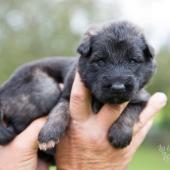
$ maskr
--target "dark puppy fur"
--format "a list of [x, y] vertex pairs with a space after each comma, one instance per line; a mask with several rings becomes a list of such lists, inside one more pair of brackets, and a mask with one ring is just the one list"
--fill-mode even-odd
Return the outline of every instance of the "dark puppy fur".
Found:
[[[71, 89], [75, 74], [76, 67], [78, 66], [79, 73], [83, 82], [91, 91], [93, 98], [92, 108], [96, 113], [104, 103], [119, 104], [126, 101], [130, 101], [127, 107], [117, 121], [110, 128], [108, 135], [109, 142], [115, 147], [120, 148], [127, 146], [130, 142], [132, 137], [132, 131], [134, 123], [138, 120], [139, 114], [147, 102], [149, 95], [143, 88], [146, 83], [150, 80], [155, 69], [155, 64], [152, 51], [150, 47], [147, 43], [144, 36], [138, 27], [128, 22], [113, 22], [103, 26], [99, 26], [94, 29], [90, 29], [86, 34], [82, 42], [78, 48], [79, 58], [51, 58], [35, 62], [25, 65], [15, 72], [13, 76], [0, 88], [0, 108], [1, 112], [0, 133], [0, 144], [6, 144], [12, 140], [16, 135], [22, 131], [35, 119], [49, 113], [48, 120], [39, 135], [39, 146], [41, 150], [46, 150], [54, 147], [65, 130], [69, 121], [69, 102]], [[57, 83], [64, 83], [64, 88], [62, 91]]]

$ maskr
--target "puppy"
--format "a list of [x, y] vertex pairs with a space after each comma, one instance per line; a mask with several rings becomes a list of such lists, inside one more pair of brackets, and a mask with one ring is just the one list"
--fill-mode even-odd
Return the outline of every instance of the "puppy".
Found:
[[[11, 141], [14, 137], [22, 131], [35, 119], [48, 114], [48, 119], [41, 131], [39, 135], [39, 148], [42, 150], [48, 150], [53, 148], [65, 131], [69, 121], [69, 100], [76, 69], [78, 66], [78, 71], [82, 80], [86, 87], [90, 90], [93, 97], [92, 108], [97, 113], [103, 104], [107, 103], [112, 104], [120, 104], [124, 102], [129, 101], [128, 105], [119, 118], [110, 128], [108, 135], [108, 139], [113, 146], [117, 148], [122, 148], [127, 146], [131, 142], [134, 123], [138, 121], [139, 115], [148, 100], [149, 94], [143, 88], [151, 78], [155, 69], [155, 64], [153, 51], [139, 28], [133, 24], [128, 22], [111, 22], [88, 30], [77, 50], [80, 55], [78, 58], [51, 58], [45, 59], [24, 65], [15, 72], [10, 79], [1, 86], [0, 91], [0, 144], [6, 144]], [[60, 90], [59, 83], [64, 83], [64, 89]]]

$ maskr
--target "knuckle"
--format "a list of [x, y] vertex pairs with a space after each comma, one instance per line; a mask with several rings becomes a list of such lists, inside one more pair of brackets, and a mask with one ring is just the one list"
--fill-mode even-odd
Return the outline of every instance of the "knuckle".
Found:
[[99, 136], [97, 136], [93, 135], [95, 136], [90, 136], [89, 139], [89, 141], [92, 145], [97, 146], [102, 144], [103, 143], [103, 139], [102, 141], [100, 137], [99, 139]]
[[98, 130], [90, 132], [89, 136], [89, 140], [92, 145], [96, 146], [103, 145], [103, 141], [105, 140], [105, 133], [101, 132]]
[[82, 94], [78, 93], [73, 93], [71, 96], [71, 102], [76, 103], [84, 102], [84, 96], [83, 98]]

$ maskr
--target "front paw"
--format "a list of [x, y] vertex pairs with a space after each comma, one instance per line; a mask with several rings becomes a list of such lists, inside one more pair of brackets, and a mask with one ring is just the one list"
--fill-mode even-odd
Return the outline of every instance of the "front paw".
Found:
[[44, 150], [45, 151], [55, 147], [56, 144], [60, 142], [59, 141], [60, 137], [64, 134], [66, 127], [67, 126], [62, 123], [62, 122], [57, 124], [50, 122], [48, 122], [48, 123], [44, 125], [44, 126], [41, 130], [39, 134], [38, 140], [39, 142], [39, 148], [40, 150]]
[[113, 147], [118, 148], [123, 148], [129, 145], [132, 139], [132, 128], [131, 128], [127, 126], [122, 126], [119, 124], [115, 124], [110, 128], [108, 136], [109, 141]]
[[69, 109], [68, 103], [67, 101], [63, 101], [59, 103], [58, 103], [56, 107], [54, 108], [50, 114], [47, 122], [41, 130], [38, 138], [39, 144], [39, 149], [42, 150], [48, 150], [52, 148], [54, 148], [55, 144], [57, 144], [58, 143], [60, 138], [64, 133], [68, 124], [69, 120], [69, 112], [68, 107]]

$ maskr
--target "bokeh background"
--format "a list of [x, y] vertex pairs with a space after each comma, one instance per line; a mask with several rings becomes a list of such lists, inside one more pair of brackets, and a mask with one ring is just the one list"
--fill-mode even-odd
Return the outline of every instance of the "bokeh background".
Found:
[[[29, 61], [49, 56], [76, 56], [76, 48], [79, 43], [82, 36], [88, 27], [92, 24], [104, 22], [110, 20], [129, 20], [137, 24], [142, 27], [149, 41], [155, 49], [157, 55], [158, 67], [157, 73], [148, 87], [147, 87], [151, 93], [158, 91], [164, 91], [170, 98], [170, 15], [170, 0], [90, 0], [28, 0], [0, 0], [0, 84], [4, 82], [18, 66]], [[143, 144], [136, 154], [129, 167], [129, 170], [153, 170], [151, 169], [160, 170], [170, 170], [170, 103], [168, 103], [166, 107], [157, 116], [153, 127]]]

